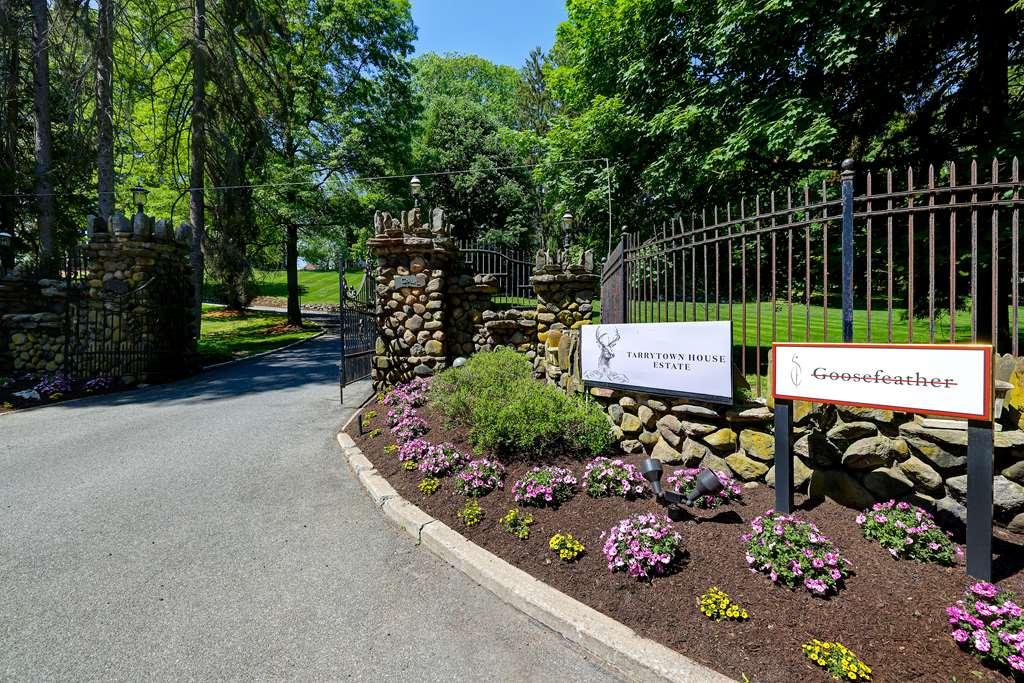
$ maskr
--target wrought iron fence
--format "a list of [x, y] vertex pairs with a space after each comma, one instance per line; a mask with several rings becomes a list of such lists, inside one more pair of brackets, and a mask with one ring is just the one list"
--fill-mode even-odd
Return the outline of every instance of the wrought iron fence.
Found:
[[499, 290], [494, 299], [495, 303], [508, 305], [517, 308], [529, 308], [535, 306], [536, 302], [530, 281], [533, 271], [534, 264], [528, 251], [493, 245], [477, 241], [461, 240], [457, 242], [465, 267], [474, 274], [490, 274], [497, 278]]
[[1000, 353], [1020, 351], [1020, 210], [1023, 206], [1018, 159], [1007, 162], [994, 161], [984, 174], [976, 161], [969, 164], [965, 175], [955, 162], [902, 173], [855, 173], [849, 165], [819, 186], [760, 196], [664, 223], [647, 239], [628, 233], [607, 260], [602, 279], [602, 320], [608, 322], [645, 322], [697, 320], [732, 320], [741, 371], [752, 379], [755, 393], [761, 394], [771, 341], [924, 342], [991, 341]]

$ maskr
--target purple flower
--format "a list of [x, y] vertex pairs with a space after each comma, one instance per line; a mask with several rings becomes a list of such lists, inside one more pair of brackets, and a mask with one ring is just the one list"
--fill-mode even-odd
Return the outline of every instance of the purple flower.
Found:
[[959, 643], [965, 643], [970, 638], [970, 634], [966, 630], [962, 629], [955, 629], [951, 634], [954, 640]]
[[979, 651], [985, 653], [989, 652], [991, 649], [991, 644], [988, 638], [986, 631], [979, 629], [972, 634], [974, 647]]
[[998, 593], [998, 587], [991, 583], [987, 582], [978, 582], [970, 585], [970, 591], [976, 595], [986, 598], [994, 598]]

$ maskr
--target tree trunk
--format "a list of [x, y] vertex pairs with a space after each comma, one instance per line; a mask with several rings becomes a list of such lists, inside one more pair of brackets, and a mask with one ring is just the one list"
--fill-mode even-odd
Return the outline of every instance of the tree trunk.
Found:
[[4, 114], [3, 121], [4, 127], [0, 134], [0, 177], [3, 181], [0, 185], [0, 215], [0, 231], [15, 235], [17, 198], [13, 197], [17, 188], [15, 180], [17, 169], [17, 144], [19, 115], [18, 76], [20, 69], [20, 44], [16, 21], [9, 3], [5, 0], [0, 0], [0, 26], [6, 47], [3, 56], [6, 62], [6, 72], [9, 76], [0, 95], [3, 99]]
[[39, 235], [42, 260], [49, 262], [54, 258], [55, 242], [53, 230], [54, 216], [54, 200], [50, 178], [51, 169], [52, 143], [49, 104], [49, 59], [48, 44], [49, 40], [48, 9], [46, 0], [32, 0], [33, 28], [33, 107], [35, 127], [34, 142], [35, 162], [35, 185], [37, 212], [37, 227]]
[[97, 72], [96, 76], [97, 120], [98, 127], [97, 160], [99, 215], [105, 221], [110, 217], [114, 208], [113, 115], [112, 77], [113, 73], [113, 0], [98, 0], [98, 27], [96, 43]]
[[302, 319], [299, 296], [297, 261], [297, 227], [293, 222], [289, 222], [287, 229], [286, 247], [287, 255], [287, 288], [288, 292], [287, 309], [287, 319], [289, 325], [302, 326]]
[[207, 48], [206, 43], [206, 20], [205, 0], [194, 0], [194, 36], [192, 52], [193, 66], [193, 102], [191, 124], [190, 157], [190, 182], [189, 213], [194, 237], [191, 262], [194, 275], [194, 302], [197, 339], [201, 331], [201, 317], [205, 263], [204, 253], [205, 227], [204, 167], [206, 156], [206, 110], [205, 93]]

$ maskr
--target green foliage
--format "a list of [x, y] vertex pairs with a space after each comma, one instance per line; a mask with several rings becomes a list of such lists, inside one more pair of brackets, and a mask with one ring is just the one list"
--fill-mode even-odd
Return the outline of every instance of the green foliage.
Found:
[[425, 495], [432, 495], [441, 487], [441, 481], [439, 478], [431, 476], [426, 476], [418, 483], [417, 487], [420, 492]]
[[557, 553], [562, 560], [568, 562], [574, 562], [585, 550], [584, 544], [570, 534], [555, 533], [549, 541], [549, 549]]
[[511, 508], [499, 521], [500, 527], [518, 538], [524, 540], [529, 537], [530, 527], [533, 523], [534, 519], [531, 513], [519, 510], [518, 508]]
[[469, 427], [469, 438], [475, 445], [505, 454], [540, 454], [560, 448], [575, 452], [598, 454], [609, 444], [610, 434], [607, 418], [596, 405], [576, 396], [567, 396], [557, 388], [533, 380], [530, 363], [521, 355], [509, 350], [477, 353], [462, 367], [446, 370], [437, 377], [431, 387], [431, 403], [451, 422]]
[[474, 498], [470, 498], [466, 503], [461, 510], [457, 511], [456, 515], [463, 523], [467, 527], [476, 525], [481, 522], [484, 517], [484, 513], [480, 505], [478, 500]]

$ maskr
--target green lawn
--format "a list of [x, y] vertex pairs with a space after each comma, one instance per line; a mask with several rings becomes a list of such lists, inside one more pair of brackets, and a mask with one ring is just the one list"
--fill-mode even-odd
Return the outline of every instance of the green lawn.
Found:
[[286, 326], [286, 315], [273, 313], [253, 312], [242, 314], [226, 311], [219, 307], [204, 305], [201, 337], [198, 345], [203, 364], [207, 365], [243, 357], [281, 347], [314, 335], [320, 330], [319, 326], [307, 323], [300, 331]]
[[[337, 271], [307, 271], [303, 270], [298, 272], [300, 292], [300, 302], [310, 304], [337, 304], [339, 300], [339, 285]], [[277, 298], [283, 301], [288, 297], [286, 271], [256, 271], [255, 276], [255, 296]], [[356, 288], [361, 285], [364, 274], [362, 270], [346, 272], [347, 287]], [[215, 300], [215, 283], [207, 283], [207, 301]]]

